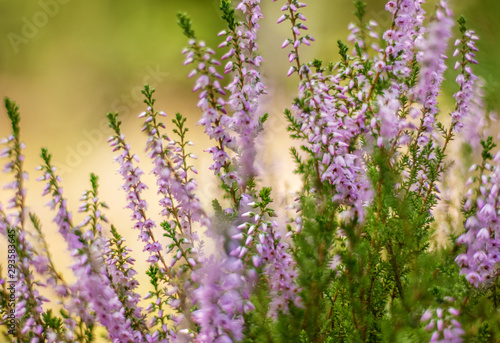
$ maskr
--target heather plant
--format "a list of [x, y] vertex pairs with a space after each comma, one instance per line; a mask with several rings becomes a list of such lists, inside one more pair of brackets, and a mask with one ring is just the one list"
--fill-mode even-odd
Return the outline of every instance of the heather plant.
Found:
[[[492, 137], [483, 136], [487, 120], [480, 96], [481, 88], [474, 70], [477, 37], [461, 16], [456, 22], [446, 0], [442, 0], [427, 14], [421, 0], [389, 0], [385, 7], [392, 18], [384, 29], [367, 15], [365, 3], [354, 0], [355, 18], [347, 43], [338, 40], [339, 57], [334, 61], [303, 62], [301, 51], [314, 42], [301, 9], [307, 5], [296, 0], [284, 0], [278, 22], [291, 28], [282, 48], [287, 49], [290, 66], [287, 76], [297, 80], [297, 95], [285, 113], [266, 113], [266, 80], [259, 69], [264, 60], [258, 45], [259, 22], [262, 17], [259, 0], [243, 0], [234, 6], [230, 0], [222, 0], [220, 8], [226, 28], [219, 33], [221, 56], [199, 39], [187, 14], [178, 14], [178, 22], [189, 43], [183, 52], [201, 112], [200, 124], [210, 139], [211, 170], [222, 192], [213, 195], [212, 208], [204, 208], [199, 196], [189, 130], [182, 114], [170, 116], [156, 108], [155, 90], [146, 84], [143, 90], [145, 109], [140, 115], [156, 185], [145, 185], [139, 158], [123, 133], [119, 113], [108, 113], [110, 139], [131, 225], [117, 228], [106, 217], [110, 195], [100, 193], [98, 175], [90, 174], [90, 187], [80, 199], [81, 223], [75, 222], [50, 152], [42, 148], [38, 180], [45, 184], [44, 195], [72, 261], [71, 270], [77, 280], [69, 283], [54, 263], [39, 218], [27, 207], [19, 107], [7, 97], [4, 104], [13, 128], [0, 155], [7, 160], [3, 170], [14, 178], [5, 188], [14, 194], [5, 207], [0, 206], [0, 231], [7, 241], [7, 263], [2, 264], [0, 310], [3, 336], [10, 342], [96, 342], [101, 336], [110, 342], [497, 342], [500, 338], [499, 292], [500, 232], [500, 156]], [[291, 137], [298, 142], [289, 149], [302, 185], [285, 211], [278, 211], [273, 202], [274, 193], [257, 167], [268, 117], [285, 115]], [[458, 165], [471, 169], [457, 227], [453, 227], [445, 242], [437, 242], [440, 206], [454, 168], [448, 156], [453, 139], [482, 158], [471, 165], [472, 156]], [[147, 255], [149, 291], [140, 295], [138, 285], [145, 279], [134, 270], [134, 254], [121, 234], [132, 227]], [[456, 84], [453, 109], [439, 105], [446, 65], [454, 65]], [[147, 187], [157, 190], [157, 199], [146, 198]], [[162, 211], [154, 214], [148, 207], [156, 200]], [[448, 47], [456, 47], [448, 62]], [[52, 300], [40, 294], [52, 293]]]

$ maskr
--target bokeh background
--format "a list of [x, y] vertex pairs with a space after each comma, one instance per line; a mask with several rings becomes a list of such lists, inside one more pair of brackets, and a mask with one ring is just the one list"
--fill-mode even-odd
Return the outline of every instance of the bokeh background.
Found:
[[[200, 172], [198, 179], [202, 201], [208, 205], [217, 188], [211, 171], [207, 169], [211, 162], [210, 156], [202, 151], [211, 145], [196, 124], [201, 114], [196, 107], [197, 97], [191, 91], [193, 80], [186, 79], [190, 67], [184, 67], [181, 52], [187, 41], [176, 24], [176, 12], [189, 12], [198, 36], [214, 47], [221, 43], [217, 33], [225, 27], [220, 15], [218, 0], [51, 0], [29, 1], [0, 0], [0, 95], [9, 97], [19, 104], [22, 116], [22, 138], [26, 145], [26, 168], [30, 174], [28, 201], [30, 210], [39, 213], [57, 264], [65, 268], [70, 261], [64, 253], [65, 244], [57, 234], [57, 229], [51, 221], [54, 214], [47, 211], [44, 205], [48, 200], [40, 197], [43, 185], [34, 180], [41, 175], [34, 168], [40, 164], [40, 146], [49, 148], [62, 179], [70, 207], [76, 210], [81, 193], [89, 187], [88, 174], [93, 171], [101, 177], [101, 197], [112, 207], [108, 215], [140, 256], [142, 248], [136, 245], [136, 232], [131, 231], [120, 178], [115, 172], [117, 164], [113, 163], [113, 154], [106, 142], [111, 133], [106, 126], [105, 113], [118, 111], [123, 118], [124, 131], [136, 152], [143, 152], [145, 144], [138, 115], [144, 108], [140, 91], [145, 82], [156, 88], [158, 108], [171, 115], [178, 111], [187, 116], [198, 159], [194, 164]], [[285, 194], [299, 186], [292, 173], [293, 166], [288, 153], [288, 141], [282, 113], [294, 97], [296, 80], [284, 78], [289, 66], [285, 52], [279, 48], [289, 32], [288, 24], [276, 25], [282, 3], [265, 0], [261, 5], [266, 18], [261, 22], [260, 47], [266, 62], [263, 67], [269, 94], [265, 103], [270, 116], [261, 154], [261, 169], [268, 174], [266, 181], [275, 187], [277, 207], [285, 204]], [[494, 111], [499, 108], [500, 70], [500, 2], [496, 0], [456, 0], [451, 2], [456, 16], [464, 13], [470, 26], [480, 35], [477, 72], [486, 81], [487, 106]], [[318, 58], [326, 61], [337, 60], [337, 39], [346, 41], [348, 24], [354, 20], [352, 0], [311, 0], [303, 11], [308, 20], [309, 33], [316, 38], [316, 43], [303, 50], [303, 61]], [[390, 19], [384, 8], [385, 1], [368, 0], [368, 17], [377, 20], [383, 29]], [[8, 136], [10, 128], [4, 108], [0, 112], [0, 136]], [[456, 90], [453, 80], [445, 82], [444, 96], [450, 96]], [[5, 203], [10, 195], [6, 190], [0, 189], [0, 200]], [[138, 257], [137, 268], [142, 275], [146, 267]], [[10, 176], [0, 175], [0, 183], [5, 184]], [[429, 1], [427, 8], [431, 11], [436, 1]], [[3, 240], [0, 244], [2, 257], [5, 246]], [[148, 196], [154, 197], [154, 186]], [[146, 164], [143, 169], [149, 172], [150, 166]], [[151, 214], [158, 212], [153, 205]], [[217, 51], [219, 58], [224, 52]], [[149, 179], [152, 187], [155, 180]]]

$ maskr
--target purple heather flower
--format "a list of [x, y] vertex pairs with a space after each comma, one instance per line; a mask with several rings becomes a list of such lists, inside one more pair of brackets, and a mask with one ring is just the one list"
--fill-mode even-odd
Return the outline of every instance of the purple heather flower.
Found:
[[[71, 251], [76, 262], [71, 266], [79, 281], [67, 289], [72, 296], [69, 306], [69, 312], [78, 314], [88, 325], [97, 320], [106, 327], [111, 338], [121, 340], [133, 339], [142, 340], [142, 334], [138, 331], [134, 331], [130, 326], [130, 320], [124, 317], [126, 302], [118, 301], [117, 289], [112, 287], [108, 272], [104, 267], [103, 240], [100, 234], [99, 223], [94, 222], [91, 229], [84, 231], [86, 225], [80, 225], [74, 229], [83, 245], [81, 249]], [[96, 206], [92, 214], [92, 219], [106, 221]], [[98, 204], [98, 198], [88, 198], [87, 194], [81, 199], [88, 201], [87, 205]], [[68, 215], [67, 223], [71, 226], [71, 219]], [[88, 312], [93, 310], [97, 317]], [[62, 195], [62, 190], [58, 187], [58, 192]], [[138, 318], [142, 317], [139, 310]], [[132, 304], [134, 309], [137, 304]], [[96, 239], [95, 234], [99, 236]]]
[[[131, 153], [129, 144], [125, 143], [123, 134], [111, 137], [108, 141], [111, 146], [118, 150], [123, 150], [114, 160], [120, 164], [119, 172], [124, 180], [123, 188], [127, 193], [127, 198], [128, 202], [126, 207], [132, 211], [131, 217], [135, 223], [133, 227], [140, 230], [139, 237], [145, 244], [155, 243], [152, 238], [152, 229], [156, 226], [155, 222], [146, 216], [147, 204], [142, 198], [141, 194], [143, 190], [147, 189], [146, 185], [139, 180], [143, 172], [139, 167], [135, 167], [133, 161], [139, 158]], [[155, 258], [153, 264], [158, 260], [158, 251], [149, 249], [150, 256]]]
[[423, 23], [425, 13], [421, 6], [423, 0], [402, 0], [398, 1], [389, 1], [386, 6], [386, 10], [390, 12], [393, 16], [394, 27], [386, 31], [383, 36], [384, 40], [388, 43], [385, 52], [385, 56], [391, 56], [395, 58], [391, 68], [396, 75], [406, 77], [410, 75], [410, 65], [413, 61], [415, 54], [415, 43], [421, 40], [424, 32]]
[[[357, 215], [358, 219], [362, 221], [364, 214], [364, 207], [370, 198], [369, 183], [364, 174], [364, 168], [360, 154], [349, 153], [350, 141], [364, 130], [366, 106], [361, 106], [360, 102], [365, 99], [369, 89], [369, 85], [364, 75], [355, 75], [351, 68], [340, 66], [337, 76], [326, 76], [321, 72], [312, 73], [312, 64], [302, 65], [297, 61], [297, 67], [291, 67], [288, 76], [297, 70], [300, 80], [298, 97], [304, 105], [304, 109], [296, 105], [292, 107], [297, 121], [302, 125], [301, 131], [308, 142], [312, 151], [321, 162], [318, 167], [321, 181], [328, 180], [335, 188], [335, 194], [331, 197], [334, 202], [352, 206], [346, 217]], [[289, 4], [283, 6], [282, 11], [289, 11], [289, 16], [295, 29], [297, 9], [306, 5], [292, 0]], [[291, 61], [295, 60], [299, 45], [295, 44], [299, 38], [295, 30], [292, 38], [287, 41], [294, 43], [294, 49], [290, 51]], [[347, 78], [350, 82], [348, 86], [341, 86], [340, 81]], [[354, 97], [350, 96], [355, 85], [358, 90]], [[361, 66], [360, 62], [353, 62], [352, 67], [355, 68], [357, 63]], [[312, 37], [306, 36], [311, 41]]]
[[[221, 63], [212, 57], [215, 53], [213, 50], [206, 47], [204, 41], [189, 40], [189, 47], [184, 50], [185, 58], [185, 64], [198, 63], [189, 75], [191, 76], [198, 75], [193, 91], [199, 91], [199, 101], [197, 105], [203, 112], [202, 118], [197, 124], [205, 126], [205, 133], [212, 139], [217, 140], [217, 146], [207, 150], [213, 155], [214, 163], [209, 167], [214, 173], [223, 175], [229, 171], [227, 169], [230, 162], [229, 157], [225, 151], [234, 147], [234, 140], [228, 131], [232, 119], [228, 116], [225, 107], [225, 100], [221, 97], [226, 94], [218, 79], [224, 78], [216, 71], [215, 67]], [[234, 53], [234, 49], [221, 58], [223, 59], [230, 58]]]
[[433, 117], [438, 113], [437, 100], [443, 79], [443, 74], [446, 69], [445, 60], [446, 58], [445, 53], [448, 45], [448, 41], [451, 36], [451, 30], [453, 25], [452, 14], [447, 6], [447, 2], [443, 0], [438, 8], [435, 21], [434, 19], [427, 28], [427, 33], [425, 38], [417, 41], [416, 46], [420, 50], [417, 55], [417, 59], [421, 66], [419, 74], [420, 78], [416, 87], [414, 93], [418, 100], [423, 104], [424, 123], [428, 117], [432, 117], [428, 122], [427, 131], [429, 132], [433, 129], [431, 125], [434, 121]]
[[[466, 246], [466, 253], [458, 255], [455, 260], [461, 269], [461, 274], [465, 274], [468, 281], [477, 287], [488, 280], [495, 271], [495, 265], [500, 262], [500, 252], [499, 254], [500, 243], [499, 206], [498, 206], [500, 179], [500, 168], [498, 164], [490, 168], [491, 170], [488, 175], [486, 168], [482, 169], [482, 174], [480, 180], [479, 191], [476, 198], [473, 198], [474, 192], [468, 191], [465, 206], [466, 210], [474, 209], [474, 214], [468, 218], [465, 223], [466, 232], [461, 235], [457, 240], [458, 244]], [[494, 160], [497, 164], [500, 160], [500, 153], [497, 153]]]
[[481, 145], [480, 144], [481, 139], [488, 136], [488, 132], [489, 126], [488, 117], [493, 118], [497, 115], [493, 113], [486, 113], [486, 107], [483, 100], [484, 94], [484, 80], [479, 79], [474, 83], [473, 90], [473, 95], [469, 105], [467, 117], [464, 119], [462, 133], [464, 141], [471, 145], [474, 152], [480, 154]]
[[299, 294], [299, 290], [296, 279], [298, 275], [295, 269], [296, 262], [293, 259], [287, 252], [288, 244], [282, 241], [281, 235], [277, 230], [278, 224], [275, 222], [261, 224], [267, 226], [265, 235], [259, 235], [260, 257], [264, 265], [264, 272], [267, 276], [270, 289], [269, 289], [271, 300], [268, 315], [272, 318], [277, 318], [279, 313], [288, 313], [288, 303], [292, 302], [297, 306], [302, 307], [302, 300]]
[[228, 257], [222, 260], [206, 259], [202, 267], [196, 271], [193, 277], [200, 285], [193, 293], [195, 300], [199, 307], [199, 309], [193, 312], [193, 318], [200, 327], [200, 330], [194, 342], [207, 343], [220, 341], [227, 342], [240, 341], [243, 337], [243, 333], [244, 323], [243, 314], [254, 308], [249, 299], [253, 282], [255, 281], [244, 274], [243, 264], [240, 259]]
[[[368, 47], [364, 45], [368, 44], [365, 35], [374, 39], [376, 41], [370, 45], [376, 52], [383, 52], [378, 46], [375, 42], [378, 41], [379, 40], [379, 36], [375, 29], [378, 25], [377, 21], [371, 20], [366, 23], [363, 23], [364, 27], [362, 30], [358, 23], [351, 23], [347, 26], [351, 33], [348, 37], [347, 40], [354, 45], [357, 44], [363, 52], [362, 56], [359, 56], [364, 59], [368, 59], [369, 55], [366, 51]], [[354, 48], [353, 56], [357, 56], [357, 52]], [[364, 30], [364, 35], [361, 34]]]
[[[141, 169], [134, 166], [133, 160], [138, 160], [137, 156], [130, 153], [130, 147], [124, 140], [124, 136], [115, 129], [116, 135], [109, 139], [110, 144], [117, 150], [124, 150], [116, 157], [116, 161], [121, 165], [119, 171], [125, 181], [123, 188], [127, 191], [128, 207], [132, 212], [132, 218], [135, 222], [134, 228], [140, 229], [139, 237], [144, 243], [144, 250], [149, 252], [150, 255], [147, 262], [153, 265], [158, 265], [168, 285], [173, 286], [172, 281], [175, 277], [173, 270], [167, 263], [163, 256], [164, 249], [160, 243], [155, 240], [152, 229], [156, 226], [154, 221], [148, 218], [146, 214], [147, 204], [142, 198], [141, 192], [148, 187], [140, 181], [140, 177], [143, 173]], [[167, 167], [163, 158], [163, 148], [161, 144], [163, 140], [156, 136], [157, 130], [162, 124], [157, 124], [160, 126], [156, 127], [148, 125], [145, 126], [149, 136], [147, 149], [155, 164], [153, 171], [157, 177], [157, 183], [159, 187], [159, 193], [165, 197], [159, 203], [165, 207], [164, 214], [170, 215], [169, 209], [172, 210], [174, 194], [181, 195], [182, 199], [177, 198], [180, 204], [185, 204], [184, 211], [194, 211], [194, 207], [189, 207], [189, 197], [186, 192], [187, 190], [179, 183], [177, 177], [174, 184], [169, 183], [173, 171]], [[189, 227], [183, 227], [190, 231], [190, 224], [187, 217], [183, 213], [179, 213], [181, 217], [180, 225], [187, 223]], [[154, 341], [155, 334], [159, 335], [158, 330], [156, 330], [151, 337], [146, 335], [148, 341]], [[196, 219], [193, 214], [193, 220]], [[190, 236], [191, 240], [194, 235]], [[175, 308], [182, 311], [183, 309]]]
[[475, 41], [479, 38], [475, 35], [474, 31], [469, 30], [464, 33], [462, 40], [456, 40], [455, 45], [456, 49], [454, 55], [462, 54], [462, 61], [457, 61], [455, 65], [455, 69], [461, 68], [461, 74], [458, 75], [456, 79], [457, 84], [460, 86], [460, 90], [453, 95], [456, 101], [456, 109], [451, 115], [453, 124], [455, 125], [456, 131], [460, 131], [464, 125], [463, 122], [469, 112], [469, 108], [473, 100], [475, 88], [475, 81], [477, 80], [477, 76], [472, 71], [471, 64], [475, 64], [477, 63], [473, 58], [478, 50], [475, 45]]
[[[321, 73], [312, 74], [308, 66], [303, 66], [299, 74], [303, 77], [299, 89], [299, 98], [304, 100], [310, 112], [305, 111], [295, 105], [291, 108], [295, 111], [297, 120], [302, 124], [301, 130], [307, 138], [312, 150], [321, 162], [319, 166], [321, 181], [328, 180], [335, 188], [335, 193], [331, 199], [335, 202], [352, 206], [352, 212], [350, 216], [356, 214], [359, 220], [363, 220], [364, 212], [364, 207], [371, 197], [369, 187], [369, 183], [364, 175], [364, 167], [360, 155], [348, 151], [353, 138], [364, 130], [365, 113], [366, 107], [357, 105], [357, 99], [345, 95], [349, 88], [339, 85], [340, 75], [326, 77]], [[357, 81], [359, 88], [363, 87], [364, 78], [360, 76]], [[347, 72], [347, 70], [341, 70], [340, 73]], [[307, 94], [312, 94], [309, 98]]]
[[[232, 119], [231, 127], [239, 137], [237, 143], [241, 150], [238, 159], [238, 183], [244, 187], [248, 179], [256, 174], [254, 165], [254, 161], [256, 153], [255, 144], [255, 139], [257, 135], [258, 123], [257, 113], [259, 102], [259, 97], [265, 93], [265, 88], [261, 80], [262, 78], [258, 69], [262, 60], [262, 56], [258, 55], [257, 32], [259, 28], [258, 22], [262, 15], [259, 4], [261, 0], [244, 0], [237, 5], [236, 9], [240, 10], [245, 14], [246, 18], [232, 33], [231, 43], [238, 52], [238, 55], [233, 64], [233, 69], [235, 73], [233, 80], [226, 88], [230, 93], [228, 104], [234, 112]], [[235, 34], [241, 30], [242, 34]]]
[[300, 12], [298, 12], [300, 8], [306, 7], [306, 4], [295, 0], [290, 0], [281, 9], [281, 11], [289, 13], [283, 15], [279, 18], [278, 23], [281, 23], [286, 20], [290, 20], [292, 27], [293, 39], [288, 39], [283, 43], [282, 48], [286, 47], [290, 44], [292, 44], [293, 49], [290, 50], [288, 56], [290, 62], [296, 61], [297, 65], [293, 70], [291, 67], [287, 75], [290, 76], [294, 71], [299, 71], [300, 63], [298, 59], [298, 49], [301, 44], [310, 45], [310, 41], [314, 41], [314, 38], [308, 34], [304, 35], [301, 30], [307, 30], [308, 28], [302, 23], [299, 21], [306, 21], [305, 16]]
[[[164, 124], [157, 122], [157, 113], [150, 108], [148, 114], [145, 124], [145, 129], [148, 135], [147, 151], [154, 164], [152, 172], [157, 178], [158, 193], [162, 196], [159, 203], [163, 206], [162, 214], [170, 220], [174, 220], [178, 226], [178, 229], [190, 240], [196, 239], [196, 235], [192, 229], [193, 222], [200, 222], [203, 226], [208, 226], [208, 219], [204, 213], [200, 201], [195, 193], [197, 187], [196, 180], [188, 178], [188, 168], [185, 161], [189, 157], [194, 158], [194, 155], [186, 155], [184, 148], [180, 143], [170, 139], [166, 134], [160, 135], [160, 129]], [[161, 246], [158, 242], [154, 242], [155, 246], [148, 246], [147, 250], [156, 251], [161, 251]], [[149, 117], [153, 119], [148, 122]]]
[[[103, 253], [103, 257], [105, 257], [105, 262], [106, 272], [111, 285], [117, 294], [125, 309], [131, 312], [127, 318], [131, 318], [134, 322], [133, 324], [141, 325], [143, 319], [142, 316], [142, 309], [139, 305], [141, 297], [135, 290], [139, 284], [134, 277], [137, 273], [133, 268], [134, 260], [127, 253], [131, 250], [128, 248], [124, 248], [124, 250], [121, 254], [119, 250], [115, 250], [111, 239], [106, 241]], [[121, 240], [115, 242], [116, 246], [121, 246], [124, 242], [122, 238]]]
[[[434, 330], [430, 342], [457, 343], [464, 342], [462, 337], [465, 333], [457, 319], [460, 313], [457, 309], [449, 306], [445, 312], [441, 307], [435, 310], [427, 309], [421, 317], [421, 323], [427, 323], [425, 329], [428, 331]], [[444, 304], [448, 305], [446, 302]]]

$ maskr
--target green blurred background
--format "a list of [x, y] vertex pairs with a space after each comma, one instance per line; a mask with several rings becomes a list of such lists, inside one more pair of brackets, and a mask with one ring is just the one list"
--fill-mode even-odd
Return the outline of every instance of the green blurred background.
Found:
[[[28, 152], [45, 145], [56, 155], [55, 160], [66, 165], [71, 161], [71, 153], [81, 139], [87, 139], [81, 130], [99, 128], [99, 122], [107, 111], [119, 111], [123, 115], [141, 112], [140, 88], [146, 80], [156, 87], [160, 103], [167, 112], [180, 111], [195, 121], [200, 114], [194, 107], [194, 97], [190, 91], [192, 81], [185, 78], [190, 68], [183, 67], [181, 51], [186, 41], [176, 24], [177, 11], [189, 12], [199, 37], [205, 39], [209, 45], [215, 46], [221, 41], [215, 34], [225, 26], [220, 18], [219, 0], [145, 0], [140, 2], [131, 0], [114, 1], [104, 0], [51, 0], [29, 1], [0, 0], [0, 95], [11, 97], [21, 105], [24, 139], [30, 143]], [[500, 81], [499, 54], [500, 2], [493, 0], [456, 0], [451, 2], [456, 15], [465, 14], [471, 28], [475, 28], [480, 36], [477, 73], [487, 80], [488, 104], [495, 109], [499, 103], [497, 97]], [[351, 0], [313, 0], [305, 10], [311, 34], [318, 40], [312, 47], [303, 50], [306, 60], [315, 57], [326, 60], [336, 60], [336, 40], [346, 38], [348, 23], [353, 20]], [[283, 83], [283, 76], [288, 68], [286, 53], [279, 48], [289, 29], [286, 25], [275, 25], [281, 4], [266, 0], [262, 5], [266, 17], [262, 22], [261, 49], [266, 61], [263, 68], [270, 88], [281, 90], [287, 86], [291, 89], [294, 83]], [[385, 1], [368, 0], [368, 16], [380, 22], [382, 27], [386, 26], [389, 18], [383, 8]], [[0, 118], [1, 133], [5, 135], [6, 116]], [[453, 94], [453, 83], [447, 83], [447, 92]], [[432, 9], [434, 1], [430, 0], [427, 8]], [[75, 158], [72, 165], [78, 165], [79, 158]], [[89, 153], [81, 162], [93, 154]]]
[[[140, 121], [134, 118], [144, 109], [140, 90], [146, 81], [157, 89], [158, 108], [170, 114], [180, 111], [187, 117], [194, 132], [191, 136], [200, 158], [196, 163], [202, 201], [208, 204], [216, 189], [210, 170], [210, 156], [200, 151], [210, 146], [201, 129], [194, 127], [201, 113], [196, 109], [197, 96], [190, 91], [193, 81], [185, 78], [191, 68], [184, 67], [181, 52], [187, 41], [176, 24], [176, 12], [189, 12], [198, 36], [214, 47], [221, 43], [217, 33], [225, 27], [219, 15], [219, 0], [84, 0], [52, 0], [30, 1], [0, 0], [0, 95], [12, 97], [20, 106], [22, 117], [22, 138], [26, 143], [26, 168], [30, 174], [28, 202], [30, 209], [41, 213], [49, 240], [57, 252], [64, 251], [64, 244], [56, 234], [57, 229], [50, 222], [54, 214], [44, 212], [44, 204], [49, 200], [40, 198], [42, 186], [34, 181], [39, 175], [33, 169], [41, 162], [38, 157], [41, 146], [49, 148], [60, 171], [70, 206], [76, 210], [80, 194], [89, 187], [88, 175], [92, 170], [100, 175], [104, 199], [112, 205], [111, 220], [122, 224], [121, 232], [128, 230], [128, 212], [124, 212], [123, 194], [119, 188], [121, 181], [115, 173], [117, 166], [112, 161], [113, 154], [105, 142], [111, 132], [106, 129], [105, 113], [118, 110], [124, 119], [124, 132], [134, 144], [135, 152], [145, 149]], [[286, 53], [279, 48], [289, 32], [288, 24], [276, 25], [282, 3], [265, 0], [262, 5], [265, 16], [260, 34], [261, 51], [266, 61], [263, 70], [270, 95], [266, 101], [271, 117], [268, 127], [267, 143], [269, 162], [262, 162], [261, 169], [271, 170], [268, 180], [284, 190], [296, 179], [281, 177], [293, 168], [287, 152], [287, 142], [282, 112], [296, 93], [294, 89], [295, 79], [285, 80], [288, 65]], [[500, 3], [496, 0], [457, 0], [452, 3], [455, 15], [464, 14], [480, 37], [477, 72], [486, 81], [488, 106], [496, 110], [499, 105], [498, 93], [500, 86], [500, 20]], [[346, 40], [348, 23], [354, 20], [352, 0], [312, 0], [304, 11], [311, 34], [317, 42], [303, 50], [302, 61], [316, 58], [337, 61], [337, 39]], [[367, 16], [378, 21], [383, 29], [388, 26], [389, 15], [383, 10], [385, 1], [368, 0]], [[0, 136], [9, 135], [9, 126], [4, 109], [0, 117]], [[446, 82], [445, 94], [451, 95], [456, 89], [453, 82]], [[4, 202], [10, 195], [4, 190], [0, 190], [0, 199]], [[133, 232], [128, 236], [129, 242], [134, 241], [137, 233]], [[0, 182], [6, 183], [9, 176], [1, 175]], [[430, 0], [426, 8], [432, 10], [434, 2]], [[146, 267], [139, 262], [139, 270]]]

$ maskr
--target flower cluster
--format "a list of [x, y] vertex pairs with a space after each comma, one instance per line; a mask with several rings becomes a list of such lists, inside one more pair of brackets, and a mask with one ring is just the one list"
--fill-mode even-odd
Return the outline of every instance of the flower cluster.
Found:
[[417, 47], [419, 51], [417, 55], [417, 59], [421, 65], [419, 82], [415, 90], [415, 96], [422, 102], [426, 115], [424, 119], [424, 125], [430, 130], [434, 122], [434, 118], [438, 112], [437, 103], [437, 98], [443, 79], [443, 74], [447, 67], [445, 63], [447, 43], [452, 34], [451, 31], [453, 25], [452, 14], [445, 1], [441, 1], [440, 6], [436, 13], [436, 19], [427, 27], [427, 35], [424, 40], [417, 41]]
[[[482, 153], [485, 160], [481, 166], [475, 165], [471, 167], [471, 171], [480, 170], [480, 175], [475, 177], [471, 177], [469, 184], [475, 181], [478, 183], [477, 187], [470, 189], [467, 194], [467, 200], [464, 207], [470, 214], [465, 223], [466, 232], [457, 239], [457, 243], [467, 247], [466, 253], [461, 254], [456, 257], [456, 262], [462, 268], [461, 273], [466, 275], [466, 279], [476, 287], [492, 278], [494, 273], [496, 264], [500, 262], [500, 253], [499, 249], [500, 245], [500, 230], [498, 214], [499, 210], [499, 204], [500, 168], [498, 164], [500, 161], [500, 152], [493, 157], [489, 152], [494, 146], [491, 140], [482, 143], [486, 151]], [[493, 165], [490, 164], [489, 159], [492, 159]]]
[[[301, 65], [297, 58], [297, 67], [291, 66], [288, 76], [297, 70], [301, 81], [298, 98], [292, 108], [295, 115], [287, 113], [288, 119], [292, 124], [291, 129], [296, 132], [295, 138], [307, 139], [310, 151], [319, 161], [317, 168], [317, 176], [320, 182], [327, 180], [335, 189], [332, 201], [354, 207], [359, 220], [363, 218], [363, 207], [370, 197], [369, 186], [363, 177], [364, 172], [361, 160], [361, 156], [350, 152], [350, 147], [358, 135], [362, 133], [365, 127], [365, 114], [367, 106], [361, 104], [368, 89], [363, 76], [356, 79], [356, 62], [351, 66], [347, 66], [347, 55], [343, 55], [346, 59], [338, 65], [338, 75], [328, 75], [320, 65], [306, 64]], [[292, 25], [293, 38], [286, 41], [293, 43], [294, 49], [289, 53], [291, 63], [298, 55], [299, 44], [295, 43], [312, 40], [310, 36], [298, 38], [301, 30], [308, 29], [298, 21], [307, 19], [297, 10], [306, 4], [293, 3], [282, 7], [282, 11], [290, 12], [279, 20], [289, 19]], [[348, 86], [341, 85], [341, 81], [350, 80]], [[353, 95], [355, 89], [359, 90], [357, 94]], [[315, 74], [311, 69], [316, 68]]]
[[453, 95], [457, 103], [456, 109], [452, 114], [452, 119], [458, 130], [462, 128], [463, 124], [461, 123], [468, 113], [471, 102], [474, 96], [474, 84], [478, 77], [472, 72], [471, 64], [477, 64], [475, 58], [475, 54], [478, 50], [474, 43], [479, 39], [473, 30], [466, 30], [464, 18], [460, 18], [459, 22], [461, 31], [463, 35], [462, 38], [455, 41], [455, 50], [453, 56], [461, 56], [462, 60], [455, 63], [455, 70], [460, 69], [461, 73], [457, 76], [456, 81], [460, 88], [460, 90]]
[[[427, 323], [426, 330], [434, 330], [430, 342], [457, 343], [463, 342], [463, 337], [464, 331], [461, 324], [455, 319], [460, 315], [460, 311], [452, 307], [447, 307], [446, 309], [438, 308], [435, 310], [426, 310], [421, 318], [421, 322]], [[449, 297], [444, 301], [449, 302], [455, 301], [454, 299]]]

